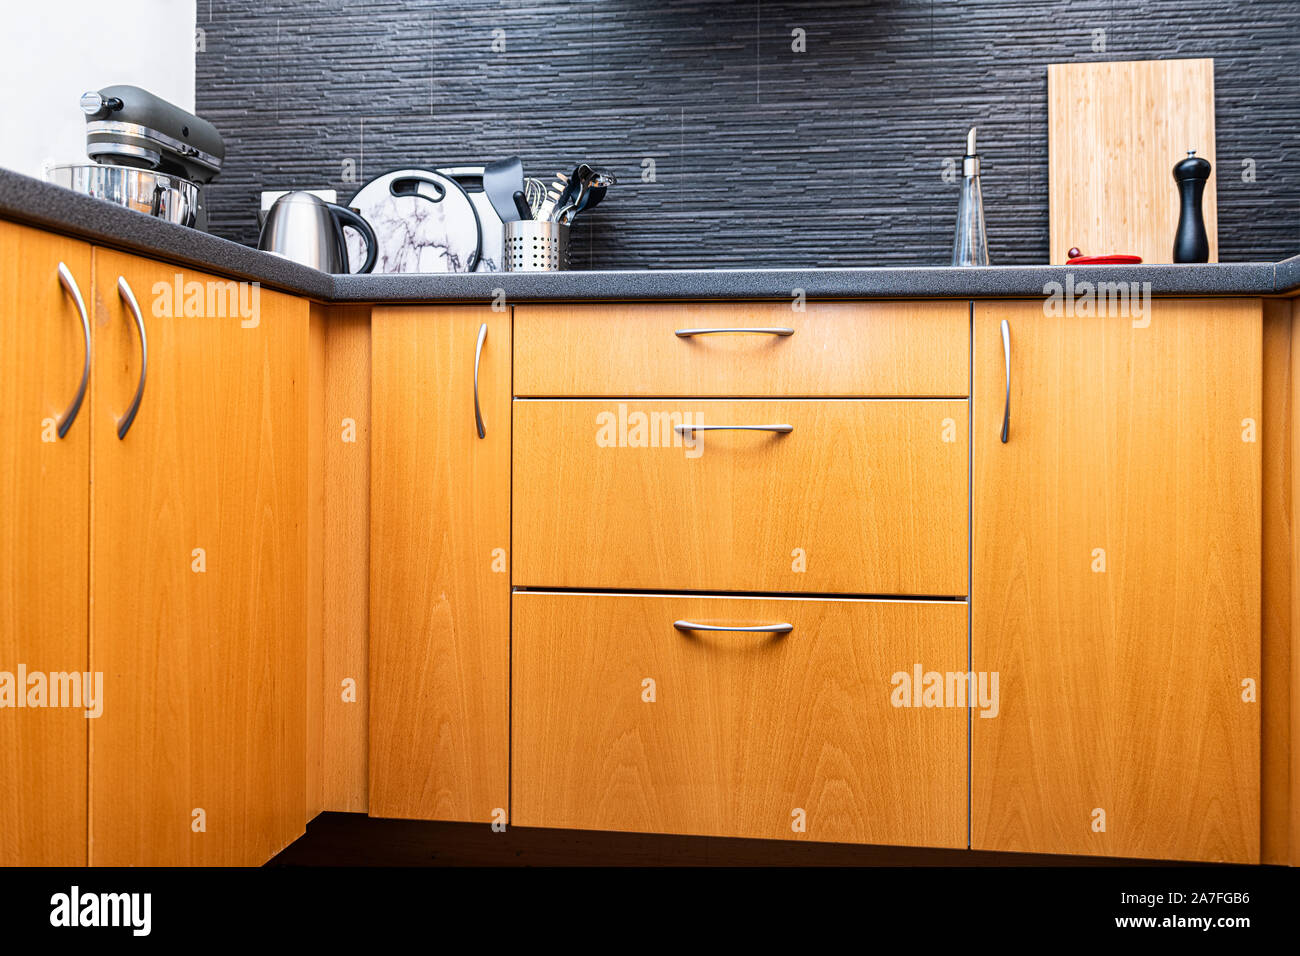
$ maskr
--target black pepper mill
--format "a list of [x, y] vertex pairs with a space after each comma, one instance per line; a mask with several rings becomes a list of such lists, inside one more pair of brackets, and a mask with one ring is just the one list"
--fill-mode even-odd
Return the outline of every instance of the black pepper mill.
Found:
[[1202, 196], [1211, 171], [1211, 165], [1206, 159], [1195, 156], [1195, 150], [1189, 150], [1187, 157], [1176, 164], [1173, 171], [1180, 197], [1180, 213], [1173, 249], [1173, 262], [1178, 263], [1203, 263], [1209, 260], [1209, 243], [1202, 212]]

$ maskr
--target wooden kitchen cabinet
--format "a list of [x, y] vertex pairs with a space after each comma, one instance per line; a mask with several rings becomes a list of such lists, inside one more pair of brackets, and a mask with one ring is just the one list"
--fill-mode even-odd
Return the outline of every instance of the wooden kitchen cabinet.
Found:
[[[516, 825], [820, 841], [959, 847], [967, 845], [966, 711], [963, 706], [898, 706], [899, 673], [909, 681], [918, 669], [945, 674], [966, 671], [966, 602], [727, 596], [566, 593], [529, 591], [514, 594], [513, 817]], [[769, 628], [758, 632], [706, 630], [708, 626]]]
[[526, 304], [515, 307], [515, 395], [526, 397], [900, 397], [965, 397], [969, 391], [970, 351], [969, 304], [965, 299], [940, 301], [808, 302], [797, 310], [789, 303], [761, 302], [570, 304]]
[[[963, 400], [662, 401], [519, 400], [515, 404], [513, 581], [515, 586], [961, 596], [968, 590], [968, 404]], [[674, 429], [691, 425], [740, 428], [680, 434]], [[743, 430], [757, 426], [790, 431]]]
[[[369, 812], [375, 816], [778, 839], [965, 847], [1012, 851], [1250, 862], [1260, 860], [1261, 515], [1262, 311], [1260, 300], [1157, 300], [1144, 318], [1045, 314], [1041, 301], [976, 303], [971, 364], [968, 303], [821, 303], [791, 315], [783, 304], [528, 305], [511, 314], [477, 306], [379, 306], [354, 321], [366, 343], [359, 413], [369, 430], [369, 580], [369, 667], [358, 706], [367, 707]], [[0, 221], [0, 671], [103, 673], [102, 714], [88, 719], [79, 707], [0, 709], [0, 865], [261, 864], [300, 834], [308, 816], [309, 695], [326, 684], [311, 657], [313, 536], [312, 440], [341, 440], [324, 408], [310, 410], [311, 321], [306, 301], [259, 289], [254, 315], [240, 315], [237, 284]], [[703, 413], [703, 424], [790, 423], [791, 432], [708, 432], [695, 458], [683, 446], [600, 442], [598, 415], [636, 413]], [[895, 676], [917, 671], [998, 679], [993, 706], [894, 707]], [[676, 336], [678, 327], [764, 327], [782, 321], [795, 333]], [[139, 411], [123, 428], [144, 370], [142, 342], [119, 278], [137, 299], [149, 347]], [[88, 389], [75, 419], [70, 414], [90, 335]], [[708, 630], [788, 622], [788, 632]], [[90, 311], [85, 331], [72, 286]]]
[[372, 816], [503, 823], [509, 808], [511, 327], [510, 314], [485, 307], [399, 307], [372, 310], [371, 371], [370, 634], [369, 811]]
[[[972, 668], [1000, 673], [1001, 707], [996, 719], [971, 718], [972, 845], [976, 849], [1255, 862], [1259, 854], [1260, 705], [1246, 692], [1260, 670], [1261, 305], [1258, 300], [1156, 300], [1146, 318], [1045, 315], [1042, 302], [980, 302], [974, 312]], [[1001, 440], [1009, 376], [1010, 410], [1007, 440]], [[1010, 359], [1005, 359], [1001, 322], [1008, 322]]]
[[[0, 711], [0, 865], [86, 865], [86, 740], [92, 721], [81, 706], [16, 708], [27, 688], [18, 684], [19, 668], [29, 673], [85, 673], [88, 663], [88, 565], [90, 415], [85, 401], [70, 415], [84, 375], [87, 333], [73, 288], [88, 309], [93, 285], [89, 244], [0, 221], [0, 461], [0, 669], [11, 675], [13, 696]], [[66, 268], [67, 287], [60, 281], [60, 263]]]
[[[96, 249], [91, 429], [93, 433], [91, 667], [104, 673], [106, 703], [90, 729], [90, 863], [97, 865], [259, 865], [302, 833], [305, 821], [305, 688], [308, 303], [260, 289], [256, 309], [241, 315], [230, 288], [213, 277], [125, 254]], [[141, 337], [118, 283], [123, 278], [138, 302], [148, 341], [147, 376], [137, 414], [124, 435], [119, 430], [143, 375]]]

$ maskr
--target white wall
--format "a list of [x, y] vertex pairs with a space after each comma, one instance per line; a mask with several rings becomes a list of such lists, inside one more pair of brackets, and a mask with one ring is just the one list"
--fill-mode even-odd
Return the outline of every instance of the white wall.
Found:
[[0, 114], [0, 166], [42, 179], [45, 163], [86, 162], [84, 118], [77, 104], [82, 93], [116, 83], [140, 86], [186, 110], [193, 111], [195, 95], [195, 0], [6, 0], [0, 30], [0, 91], [4, 91]]

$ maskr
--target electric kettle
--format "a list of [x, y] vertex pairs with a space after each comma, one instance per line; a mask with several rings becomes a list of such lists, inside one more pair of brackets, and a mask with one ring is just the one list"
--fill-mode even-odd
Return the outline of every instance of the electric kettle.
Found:
[[350, 209], [324, 200], [308, 192], [289, 192], [275, 202], [268, 213], [259, 238], [257, 248], [328, 273], [347, 273], [349, 262], [343, 228], [352, 228], [360, 233], [366, 245], [366, 259], [358, 273], [370, 273], [376, 264], [378, 244], [374, 231], [366, 220]]

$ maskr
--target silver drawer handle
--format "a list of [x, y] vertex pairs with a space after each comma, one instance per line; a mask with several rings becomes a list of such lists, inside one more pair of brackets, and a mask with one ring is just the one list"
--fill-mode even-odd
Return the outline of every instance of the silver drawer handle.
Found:
[[148, 352], [146, 331], [141, 309], [125, 277], [119, 276], [117, 284], [120, 298], [125, 302], [134, 319], [140, 340], [141, 366], [136, 392], [128, 410], [118, 424], [118, 440], [124, 439], [134, 420], [140, 407], [146, 383]]
[[482, 351], [489, 327], [484, 322], [480, 327], [478, 335], [475, 354], [473, 386], [474, 394], [474, 409], [478, 439], [484, 439], [486, 434], [480, 406], [479, 389], [479, 374]]
[[761, 431], [786, 434], [793, 432], [793, 426], [789, 424], [741, 425], [689, 425], [683, 424], [674, 426], [674, 430], [679, 434], [686, 434], [690, 432], [730, 430], [751, 431]]
[[793, 336], [795, 329], [787, 327], [721, 327], [719, 328], [699, 328], [679, 329], [674, 332], [677, 337], [686, 338], [702, 335], [739, 333], [744, 334], [768, 334], [783, 337]]
[[1004, 318], [1001, 322], [1001, 335], [1004, 348], [1005, 368], [1005, 398], [1004, 413], [1001, 432], [1001, 443], [1007, 443], [1009, 438], [1010, 403], [1011, 395], [1011, 350], [1009, 324]]
[[696, 631], [749, 633], [762, 633], [785, 634], [790, 633], [793, 629], [793, 625], [789, 623], [782, 623], [746, 626], [726, 626], [701, 624], [684, 620], [678, 620], [673, 623], [674, 628], [684, 632]]
[[83, 329], [85, 356], [81, 379], [74, 398], [62, 417], [56, 433], [60, 439], [64, 438], [74, 421], [83, 402], [87, 387], [90, 368], [91, 335], [87, 310], [81, 293], [73, 275], [65, 263], [59, 262], [57, 270], [59, 280], [66, 293], [72, 298], [78, 313]]

